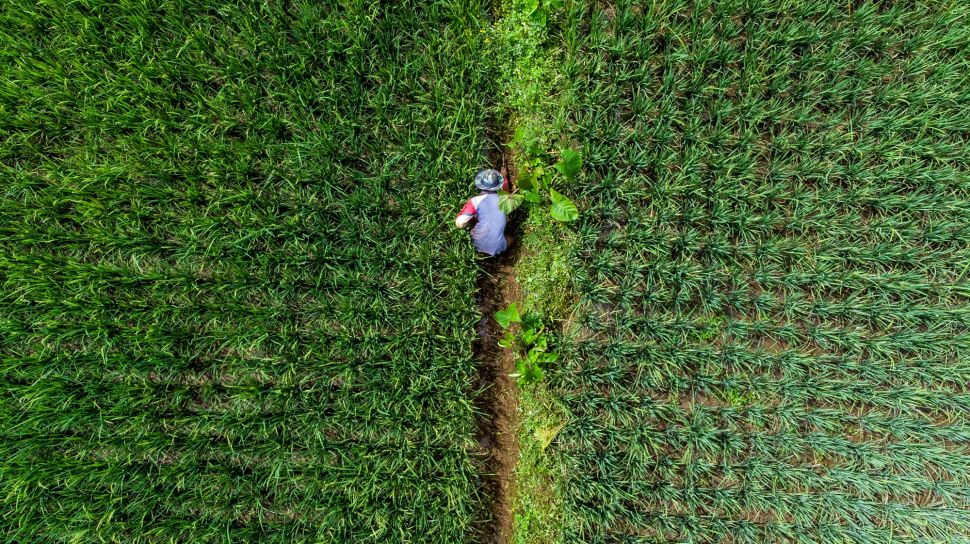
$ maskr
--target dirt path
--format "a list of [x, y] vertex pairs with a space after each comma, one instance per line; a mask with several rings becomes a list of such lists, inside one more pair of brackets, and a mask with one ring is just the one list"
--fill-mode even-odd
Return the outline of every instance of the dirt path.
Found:
[[479, 414], [476, 422], [478, 443], [480, 447], [483, 478], [483, 486], [489, 517], [479, 534], [478, 541], [487, 544], [508, 544], [513, 536], [512, 504], [514, 485], [514, 470], [519, 456], [518, 433], [518, 392], [514, 379], [508, 376], [514, 371], [514, 359], [511, 352], [496, 344], [505, 333], [493, 318], [495, 312], [506, 307], [509, 303], [521, 299], [517, 284], [514, 279], [514, 266], [520, 251], [520, 217], [514, 213], [509, 216], [506, 233], [515, 238], [513, 245], [501, 255], [481, 261], [482, 272], [477, 287], [476, 302], [482, 317], [477, 326], [478, 338], [473, 346], [478, 364], [476, 376], [476, 389], [485, 391], [474, 400]]

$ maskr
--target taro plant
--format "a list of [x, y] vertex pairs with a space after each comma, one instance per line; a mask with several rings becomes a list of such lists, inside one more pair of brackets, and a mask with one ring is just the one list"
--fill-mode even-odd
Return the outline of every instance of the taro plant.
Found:
[[533, 21], [542, 25], [546, 25], [549, 14], [563, 7], [563, 0], [514, 0], [513, 7], [521, 13], [530, 17]]
[[566, 148], [560, 151], [558, 161], [551, 168], [547, 166], [541, 157], [521, 161], [519, 175], [514, 189], [510, 192], [500, 191], [499, 205], [501, 210], [507, 214], [515, 210], [524, 202], [536, 204], [543, 202], [547, 194], [550, 205], [550, 214], [559, 221], [568, 222], [578, 218], [579, 210], [571, 200], [554, 189], [553, 183], [560, 180], [573, 181], [582, 167], [582, 157], [578, 151]]
[[551, 350], [549, 346], [549, 338], [546, 330], [540, 319], [532, 313], [521, 316], [515, 303], [511, 303], [508, 307], [495, 313], [495, 319], [506, 332], [504, 336], [499, 342], [500, 347], [512, 350], [516, 355], [515, 371], [511, 376], [519, 379], [521, 383], [532, 383], [542, 380], [544, 375], [544, 367], [558, 360], [559, 356], [558, 352]]

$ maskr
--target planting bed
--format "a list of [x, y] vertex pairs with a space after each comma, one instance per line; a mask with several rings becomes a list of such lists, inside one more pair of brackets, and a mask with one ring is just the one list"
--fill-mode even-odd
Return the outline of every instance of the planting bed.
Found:
[[578, 245], [571, 258], [580, 305], [564, 363], [551, 381], [573, 416], [551, 449], [564, 463], [567, 542], [966, 542], [970, 521], [970, 308], [970, 84], [970, 10], [958, 3], [886, 6], [818, 1], [621, 2], [572, 4], [561, 28], [571, 139], [582, 146], [587, 174], [571, 191], [583, 206]]

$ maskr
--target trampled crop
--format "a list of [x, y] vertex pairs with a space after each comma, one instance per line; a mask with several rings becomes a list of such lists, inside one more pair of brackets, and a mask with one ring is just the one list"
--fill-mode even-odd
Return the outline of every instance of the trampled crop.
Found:
[[476, 269], [466, 237], [443, 227], [482, 159], [486, 83], [479, 83], [477, 25], [484, 8], [475, 2], [239, 3], [188, 1], [106, 3], [7, 1], [0, 8], [0, 325], [0, 538], [5, 542], [406, 542], [459, 542], [467, 539], [478, 508], [476, 473], [469, 456], [474, 429], [470, 393]]
[[559, 369], [546, 375], [574, 415], [551, 447], [565, 462], [568, 542], [965, 542], [970, 521], [970, 135], [970, 9], [959, 3], [877, 5], [820, 1], [617, 2], [607, 8], [573, 2], [561, 29], [573, 141], [582, 145], [586, 172], [571, 193], [584, 211], [578, 226], [579, 246], [571, 257], [582, 310]]

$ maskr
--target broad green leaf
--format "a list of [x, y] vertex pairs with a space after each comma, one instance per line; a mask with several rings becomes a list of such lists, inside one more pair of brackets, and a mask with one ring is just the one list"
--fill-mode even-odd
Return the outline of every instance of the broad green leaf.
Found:
[[527, 202], [534, 203], [539, 203], [541, 200], [541, 196], [539, 193], [529, 190], [525, 190], [523, 193], [523, 197]]
[[508, 328], [513, 322], [521, 322], [521, 318], [515, 303], [511, 303], [506, 309], [495, 312], [495, 320], [504, 328]]
[[533, 191], [537, 188], [536, 175], [535, 171], [531, 169], [528, 169], [520, 172], [516, 180], [516, 187], [525, 191]]
[[538, 363], [540, 355], [544, 354], [540, 349], [532, 348], [527, 353], [527, 358], [530, 363], [534, 364]]
[[523, 343], [529, 346], [534, 342], [541, 332], [532, 328], [530, 328], [521, 333], [521, 339]]
[[557, 220], [566, 222], [576, 220], [579, 215], [578, 209], [572, 201], [551, 188], [550, 193], [552, 204], [550, 211], [552, 216]]
[[504, 337], [498, 341], [498, 345], [505, 348], [510, 349], [514, 348], [516, 344], [516, 338], [512, 333], [507, 331]]
[[560, 152], [560, 160], [555, 164], [555, 168], [565, 177], [571, 181], [582, 168], [582, 159], [580, 153], [572, 149], [565, 149]]
[[532, 14], [538, 9], [539, 5], [539, 0], [523, 0], [522, 2], [523, 10], [525, 14]]
[[560, 424], [553, 427], [539, 427], [535, 429], [534, 434], [535, 438], [540, 444], [541, 449], [543, 450], [547, 448], [555, 438], [564, 426], [564, 424]]
[[546, 363], [552, 363], [556, 362], [559, 358], [559, 354], [556, 352], [546, 353], [542, 354], [539, 358], [539, 362]]
[[531, 383], [539, 381], [543, 379], [544, 375], [543, 371], [539, 366], [535, 365], [526, 365], [525, 370], [521, 374], [523, 381], [527, 383]]
[[516, 372], [512, 375], [513, 377], [522, 376], [526, 371], [528, 365], [526, 359], [518, 359], [515, 364], [515, 368]]
[[499, 192], [499, 202], [498, 204], [501, 211], [506, 214], [509, 214], [519, 207], [524, 200], [523, 195], [516, 193], [509, 193], [503, 190]]

